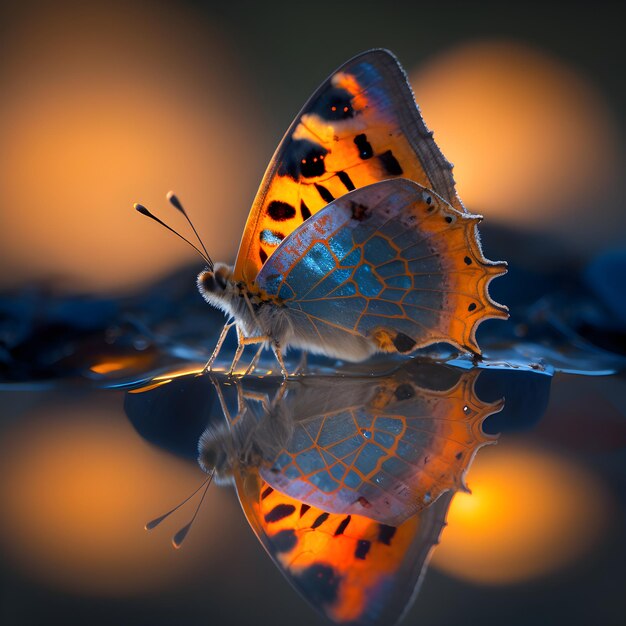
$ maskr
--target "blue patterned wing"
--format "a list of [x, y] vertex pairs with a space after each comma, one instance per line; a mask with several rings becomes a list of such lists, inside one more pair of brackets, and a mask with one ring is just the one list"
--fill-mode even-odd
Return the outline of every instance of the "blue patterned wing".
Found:
[[[385, 524], [397, 525], [431, 504], [447, 491], [465, 488], [464, 475], [478, 449], [494, 440], [483, 433], [482, 424], [487, 416], [502, 409], [502, 402], [490, 404], [481, 401], [473, 390], [480, 370], [454, 372], [440, 367], [433, 370], [441, 379], [452, 378], [449, 385], [435, 389], [422, 385], [421, 377], [425, 366], [421, 362], [416, 369], [403, 368], [390, 377], [377, 380], [375, 384], [362, 379], [349, 379], [330, 385], [303, 385], [298, 387], [294, 397], [286, 396], [284, 409], [297, 419], [291, 435], [276, 452], [265, 456], [259, 470], [262, 478], [276, 490], [323, 510], [334, 513], [362, 515]], [[317, 415], [301, 419], [313, 406], [319, 406]]]
[[287, 344], [349, 360], [358, 360], [375, 351], [407, 353], [435, 342], [446, 342], [475, 353], [480, 352], [475, 336], [476, 326], [487, 318], [507, 318], [506, 308], [494, 302], [489, 296], [488, 285], [492, 278], [505, 272], [505, 264], [488, 261], [482, 254], [476, 227], [481, 217], [458, 212], [433, 192], [406, 179], [392, 179], [358, 189], [334, 201], [311, 218], [282, 242], [259, 273], [257, 283], [259, 288], [280, 298], [293, 328], [293, 335]]

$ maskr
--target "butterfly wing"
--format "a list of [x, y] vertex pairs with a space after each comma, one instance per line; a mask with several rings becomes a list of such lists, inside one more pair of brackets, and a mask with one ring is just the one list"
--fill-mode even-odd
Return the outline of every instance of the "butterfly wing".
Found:
[[411, 179], [435, 191], [455, 208], [462, 211], [463, 207], [456, 194], [450, 165], [439, 150], [419, 113], [404, 71], [394, 56], [386, 50], [371, 50], [352, 59], [335, 71], [318, 89], [292, 123], [270, 163], [250, 212], [238, 253], [234, 274], [236, 280], [254, 281], [261, 267], [281, 240], [332, 200], [354, 189], [382, 180], [400, 176]]
[[489, 296], [488, 285], [492, 278], [506, 272], [506, 264], [488, 261], [483, 255], [476, 230], [480, 217], [459, 212], [430, 191], [406, 179], [392, 179], [358, 189], [336, 200], [319, 212], [283, 241], [259, 273], [257, 283], [261, 289], [282, 299], [293, 330], [287, 344], [349, 360], [359, 360], [368, 355], [363, 348], [364, 340], [380, 351], [407, 353], [422, 346], [442, 341], [480, 354], [475, 335], [477, 325], [489, 318], [508, 318], [506, 307], [495, 303]]
[[[502, 409], [503, 403], [484, 403], [478, 397], [473, 389], [480, 370], [458, 371], [452, 386], [439, 389], [423, 387], [403, 368], [394, 376], [380, 380], [375, 385], [370, 381], [339, 381], [335, 384], [299, 390], [298, 402], [289, 407], [294, 417], [300, 416], [298, 405], [319, 406], [319, 415], [295, 423], [293, 433], [273, 458], [265, 458], [259, 469], [262, 478], [275, 489], [328, 512], [363, 515], [385, 524], [397, 525], [430, 505], [446, 491], [464, 489], [464, 476], [477, 450], [494, 439], [482, 433], [482, 423], [486, 417]], [[361, 401], [322, 413], [325, 391], [332, 392], [334, 396], [348, 400], [360, 391]], [[435, 373], [440, 380], [447, 373], [442, 365]]]
[[235, 474], [238, 495], [247, 519], [268, 553], [282, 572], [293, 585], [314, 607], [336, 623], [358, 625], [392, 625], [398, 621], [416, 594], [432, 548], [438, 543], [451, 497], [447, 495], [439, 499], [433, 506], [396, 527], [381, 524], [362, 516], [333, 514], [302, 503], [275, 490], [261, 479], [256, 470]]

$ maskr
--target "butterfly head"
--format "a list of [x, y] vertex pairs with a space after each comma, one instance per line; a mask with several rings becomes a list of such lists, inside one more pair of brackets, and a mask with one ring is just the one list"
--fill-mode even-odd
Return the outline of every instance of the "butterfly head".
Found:
[[233, 288], [232, 273], [232, 269], [228, 266], [219, 262], [212, 269], [207, 268], [199, 274], [197, 280], [198, 288], [202, 295], [206, 297], [206, 294], [224, 295]]
[[210, 424], [200, 437], [198, 444], [198, 464], [203, 471], [208, 474], [213, 474], [217, 484], [225, 485], [233, 483], [235, 468], [243, 464], [252, 463], [245, 459], [245, 454], [239, 448], [230, 427], [223, 424]]
[[200, 440], [199, 447], [198, 462], [202, 470], [208, 474], [214, 471], [216, 479], [220, 482], [227, 482], [232, 475], [233, 464], [232, 460], [232, 456], [226, 446], [208, 438], [205, 432]]
[[242, 300], [240, 286], [232, 279], [232, 267], [222, 263], [218, 263], [212, 268], [207, 268], [200, 273], [197, 278], [197, 285], [201, 295], [208, 303], [220, 309], [229, 315], [233, 315], [238, 318], [241, 316]]

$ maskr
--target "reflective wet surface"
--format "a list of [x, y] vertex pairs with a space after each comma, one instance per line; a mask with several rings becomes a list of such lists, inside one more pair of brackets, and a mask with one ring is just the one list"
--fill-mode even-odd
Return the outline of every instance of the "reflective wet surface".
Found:
[[[349, 366], [311, 358], [305, 373], [284, 382], [271, 358], [265, 356], [254, 376], [229, 378], [220, 370], [206, 375], [185, 339], [196, 327], [193, 307], [188, 310], [189, 327], [161, 335], [153, 330], [168, 324], [166, 314], [145, 326], [130, 314], [134, 304], [115, 302], [118, 322], [101, 334], [71, 327], [37, 353], [22, 381], [5, 380], [2, 393], [1, 494], [5, 513], [0, 523], [5, 599], [2, 611], [11, 624], [37, 623], [43, 613], [52, 610], [58, 623], [81, 623], [98, 613], [98, 623], [195, 623], [210, 616], [212, 623], [317, 623], [390, 624], [401, 618], [408, 623], [441, 624], [467, 620], [524, 624], [529, 618], [519, 607], [531, 605], [534, 622], [613, 623], [622, 602], [626, 463], [626, 412], [622, 357], [551, 321], [549, 315], [527, 316], [525, 332], [515, 340], [496, 334], [486, 334], [486, 359], [475, 363], [442, 347], [414, 359], [385, 359]], [[196, 494], [149, 533], [142, 528], [198, 490]], [[204, 480], [214, 478], [204, 496]]]

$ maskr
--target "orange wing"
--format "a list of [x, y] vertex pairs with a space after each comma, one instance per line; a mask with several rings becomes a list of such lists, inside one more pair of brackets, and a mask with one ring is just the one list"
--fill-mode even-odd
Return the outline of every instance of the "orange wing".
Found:
[[463, 206], [456, 193], [450, 164], [441, 153], [421, 117], [405, 74], [395, 57], [387, 50], [372, 50], [353, 58], [333, 73], [317, 90], [291, 125], [270, 163], [250, 212], [238, 253], [234, 274], [235, 279], [253, 282], [262, 266], [278, 244], [308, 218], [333, 200], [356, 188], [394, 177], [408, 178], [434, 191], [455, 208], [464, 212]]
[[267, 551], [284, 575], [311, 604], [335, 623], [390, 626], [398, 621], [416, 594], [432, 548], [438, 543], [452, 495], [447, 493], [429, 508], [396, 527], [382, 524], [362, 516], [329, 513], [301, 502], [272, 489], [254, 469], [244, 474], [237, 473], [235, 477], [241, 503], [249, 522]]

